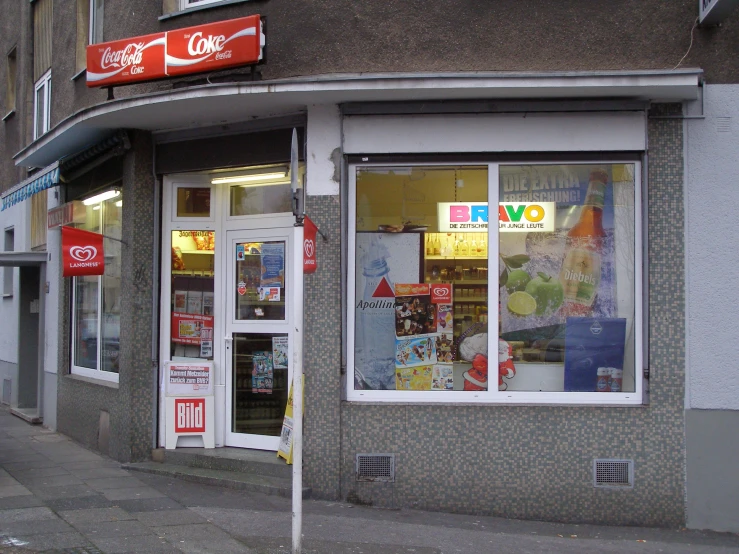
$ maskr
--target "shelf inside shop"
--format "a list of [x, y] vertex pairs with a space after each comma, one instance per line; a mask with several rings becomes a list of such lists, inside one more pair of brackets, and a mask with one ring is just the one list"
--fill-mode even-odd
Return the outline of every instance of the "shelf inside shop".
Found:
[[214, 271], [202, 270], [172, 270], [172, 275], [175, 276], [201, 277], [214, 278]]
[[430, 255], [425, 255], [425, 260], [487, 260], [487, 256], [452, 256]]
[[455, 296], [453, 300], [455, 302], [487, 302], [487, 297], [461, 297]]
[[184, 255], [185, 254], [198, 254], [203, 255], [207, 254], [210, 255], [214, 255], [214, 250], [183, 250], [180, 252]]
[[488, 280], [470, 279], [468, 280], [432, 280], [427, 282], [430, 284], [442, 284], [465, 285], [488, 285]]

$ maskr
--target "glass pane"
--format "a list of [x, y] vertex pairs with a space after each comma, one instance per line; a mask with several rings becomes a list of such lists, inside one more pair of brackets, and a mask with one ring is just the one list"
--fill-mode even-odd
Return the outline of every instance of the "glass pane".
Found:
[[283, 240], [269, 242], [248, 242], [236, 244], [235, 257], [236, 289], [233, 293], [235, 300], [235, 320], [285, 320], [286, 289], [285, 284], [285, 260], [286, 244]]
[[357, 169], [355, 345], [355, 389], [376, 390], [478, 391], [487, 389], [487, 328], [488, 310], [487, 205], [488, 172], [486, 167], [406, 167]]
[[46, 114], [45, 99], [45, 87], [41, 86], [36, 92], [36, 107], [35, 105], [36, 113], [36, 138], [40, 137], [45, 132], [45, 118]]
[[75, 332], [74, 365], [91, 369], [97, 369], [98, 310], [98, 276], [93, 276], [75, 277]]
[[502, 386], [508, 390], [590, 392], [635, 392], [634, 353], [634, 279], [635, 257], [634, 164], [500, 166], [500, 292], [502, 349], [513, 365]]
[[239, 185], [230, 187], [230, 216], [238, 216], [272, 213], [292, 212], [291, 198], [292, 198], [290, 182], [285, 184], [246, 186]]
[[213, 335], [215, 308], [214, 299], [214, 272], [215, 232], [204, 230], [172, 231], [172, 295], [171, 354], [173, 361], [193, 358], [206, 359], [213, 359]]
[[[101, 352], [102, 370], [117, 373], [119, 372], [120, 322], [121, 288], [121, 242], [105, 238], [104, 242], [105, 258], [105, 273], [102, 278], [102, 317], [101, 338], [102, 348]], [[103, 222], [103, 234], [109, 237], [121, 239], [122, 221], [121, 217], [122, 209], [122, 201], [120, 197], [102, 202]]]
[[286, 334], [233, 333], [232, 415], [231, 432], [276, 436], [280, 436], [288, 394], [288, 339]]
[[181, 187], [177, 189], [177, 217], [210, 217], [211, 213], [211, 189], [208, 187]]

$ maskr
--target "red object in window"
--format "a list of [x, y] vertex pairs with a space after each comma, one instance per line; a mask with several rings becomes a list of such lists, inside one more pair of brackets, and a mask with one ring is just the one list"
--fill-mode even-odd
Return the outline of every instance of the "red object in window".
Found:
[[430, 286], [431, 298], [431, 302], [435, 304], [452, 304], [452, 293], [450, 284], [433, 284]]
[[316, 249], [316, 240], [317, 226], [305, 215], [304, 222], [304, 240], [303, 244], [304, 258], [304, 273], [307, 274], [313, 273], [317, 270]]
[[103, 235], [65, 226], [61, 228], [62, 236], [62, 254], [63, 276], [103, 275], [105, 270], [103, 242]]
[[206, 424], [205, 417], [205, 398], [183, 398], [181, 399], [175, 399], [175, 433], [204, 433]]

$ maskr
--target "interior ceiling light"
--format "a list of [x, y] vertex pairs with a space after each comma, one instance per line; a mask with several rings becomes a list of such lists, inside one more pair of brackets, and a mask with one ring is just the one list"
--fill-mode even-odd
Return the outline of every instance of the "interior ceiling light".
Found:
[[282, 170], [278, 171], [273, 171], [262, 173], [235, 175], [233, 176], [212, 178], [211, 183], [215, 185], [224, 184], [238, 184], [251, 183], [255, 185], [260, 184], [268, 185], [273, 184], [283, 184], [278, 182], [272, 182], [262, 183], [262, 181], [271, 181], [283, 179], [287, 176], [287, 170]]
[[114, 198], [120, 195], [120, 191], [116, 189], [112, 189], [91, 197], [83, 200], [83, 204], [87, 206], [99, 203], [109, 199]]

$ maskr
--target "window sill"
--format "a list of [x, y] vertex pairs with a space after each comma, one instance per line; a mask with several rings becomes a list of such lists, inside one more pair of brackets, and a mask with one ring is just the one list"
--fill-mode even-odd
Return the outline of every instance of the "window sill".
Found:
[[186, 9], [162, 15], [157, 19], [160, 21], [164, 21], [187, 14], [195, 12], [229, 5], [238, 4], [247, 2], [252, 0], [222, 0], [224, 1], [192, 7]]
[[15, 113], [15, 109], [11, 109], [2, 119], [2, 121], [5, 121], [12, 117]]
[[73, 374], [68, 374], [64, 377], [73, 380], [101, 386], [117, 390], [119, 387], [119, 383], [116, 381], [111, 381], [103, 379], [98, 379], [90, 377], [71, 373]]
[[80, 77], [86, 73], [86, 68], [83, 68], [83, 69], [79, 71], [74, 75], [71, 77], [70, 81], [77, 81]]

